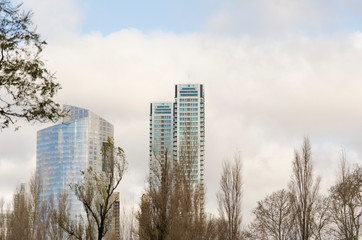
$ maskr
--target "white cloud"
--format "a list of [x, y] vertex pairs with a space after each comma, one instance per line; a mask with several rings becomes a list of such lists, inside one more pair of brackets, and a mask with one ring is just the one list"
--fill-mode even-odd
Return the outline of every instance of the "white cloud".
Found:
[[82, 10], [80, 6], [76, 1], [72, 0], [50, 1], [44, 0], [28, 0], [24, 1], [16, 0], [14, 1], [18, 3], [23, 3], [23, 7], [26, 9], [30, 9], [33, 13], [33, 22], [37, 28], [37, 32], [46, 33], [41, 35], [48, 42], [60, 42], [65, 40], [71, 38], [80, 33], [81, 22], [82, 18]]
[[[362, 40], [360, 32], [322, 36], [310, 36], [299, 33], [280, 39], [256, 35], [233, 37], [197, 33], [180, 35], [161, 31], [146, 34], [136, 29], [124, 29], [107, 36], [96, 33], [80, 36], [71, 31], [66, 40], [59, 35], [63, 41], [55, 41], [47, 47], [45, 54], [48, 66], [56, 72], [57, 77], [63, 88], [58, 95], [59, 102], [87, 108], [102, 116], [114, 124], [116, 143], [125, 149], [129, 163], [129, 171], [122, 184], [122, 198], [128, 201], [138, 201], [148, 172], [148, 131], [149, 103], [158, 100], [173, 101], [174, 84], [184, 82], [198, 82], [206, 84], [206, 167], [207, 209], [216, 213], [216, 194], [222, 160], [233, 155], [235, 150], [240, 149], [243, 161], [244, 189], [244, 211], [246, 221], [250, 220], [250, 213], [256, 202], [272, 191], [285, 187], [290, 176], [294, 148], [299, 148], [305, 135], [310, 136], [313, 148], [316, 171], [322, 175], [324, 189], [331, 185], [337, 166], [339, 149], [344, 146], [353, 160], [360, 159], [362, 152], [360, 136], [362, 97], [360, 93], [361, 83]], [[0, 134], [1, 151], [8, 153], [2, 159], [0, 172], [14, 171], [8, 164], [12, 157], [22, 162], [34, 161], [36, 135], [35, 130], [43, 127], [37, 126], [16, 137], [18, 146], [27, 146], [22, 153], [11, 148], [15, 143], [10, 140], [9, 150], [2, 151], [7, 138], [12, 133]], [[286, 8], [292, 12], [277, 17], [279, 11], [284, 12], [284, 5], [270, 7], [270, 19], [275, 17], [273, 27], [294, 17], [294, 22], [300, 22], [301, 11], [311, 7], [298, 2]], [[5, 186], [15, 186], [16, 180], [9, 177]], [[44, 31], [52, 26], [43, 19]], [[24, 169], [30, 172], [33, 166], [28, 164]], [[0, 193], [10, 194], [7, 189]], [[226, 15], [225, 25], [229, 21]]]
[[[26, 159], [17, 159], [14, 161], [13, 157], [3, 158], [5, 157], [0, 158], [0, 199], [3, 198], [9, 204], [12, 200], [12, 194], [15, 193], [17, 187], [22, 183], [28, 182], [35, 170], [35, 154]], [[12, 150], [14, 156], [17, 151], [20, 156], [21, 154], [19, 148]], [[18, 142], [23, 142], [20, 138]], [[32, 151], [27, 151], [30, 152]]]
[[[337, 0], [257, 0], [250, 1], [241, 0], [225, 0], [214, 11], [205, 22], [206, 28], [210, 31], [219, 34], [229, 33], [239, 35], [248, 34], [264, 36], [266, 35], [282, 38], [291, 34], [299, 33], [319, 35], [325, 33], [332, 33], [341, 31], [361, 29], [361, 19], [360, 12], [362, 8], [361, 2], [356, 0], [341, 1]], [[205, 5], [216, 2], [213, 0], [204, 0]]]
[[[317, 156], [331, 155], [335, 158], [323, 158], [334, 167], [338, 159], [336, 155], [345, 138], [349, 141], [348, 147], [360, 155], [362, 149], [357, 149], [360, 113], [354, 110], [361, 108], [361, 97], [358, 90], [362, 87], [358, 77], [361, 73], [359, 66], [361, 60], [357, 42], [358, 34], [342, 38], [338, 36], [331, 38], [289, 38], [279, 42], [249, 38], [217, 38], [202, 34], [180, 35], [159, 32], [147, 35], [131, 28], [108, 36], [94, 34], [75, 39], [72, 43], [53, 46], [49, 46], [48, 57], [51, 68], [57, 69], [59, 82], [64, 86], [58, 97], [60, 101], [89, 108], [115, 123], [116, 138], [126, 149], [132, 173], [147, 174], [148, 158], [148, 145], [147, 147], [149, 102], [157, 100], [173, 100], [173, 85], [179, 82], [195, 81], [204, 83], [206, 90], [207, 157], [206, 172], [208, 195], [208, 203], [211, 209], [215, 207], [215, 198], [221, 161], [227, 156], [232, 155], [235, 149], [241, 149], [244, 162], [245, 190], [245, 208], [247, 213], [265, 193], [285, 187], [290, 176], [294, 148], [298, 148], [304, 135], [310, 135]], [[144, 175], [136, 179], [129, 179], [133, 186], [144, 184]], [[331, 153], [323, 147], [323, 141], [328, 141]]]

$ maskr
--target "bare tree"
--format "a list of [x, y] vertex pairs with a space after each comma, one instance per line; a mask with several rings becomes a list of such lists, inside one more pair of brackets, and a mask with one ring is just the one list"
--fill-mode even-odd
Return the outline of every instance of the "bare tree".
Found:
[[170, 213], [171, 195], [172, 181], [171, 164], [168, 159], [167, 150], [163, 160], [157, 159], [158, 166], [159, 168], [155, 170], [153, 175], [155, 176], [150, 183], [150, 191], [148, 195], [150, 198], [152, 205], [153, 223], [155, 228], [156, 238], [160, 240], [166, 239], [169, 233], [170, 229], [170, 224], [172, 220], [172, 216]]
[[314, 217], [312, 225], [313, 235], [313, 239], [318, 240], [329, 240], [330, 238], [329, 231], [328, 231], [331, 221], [331, 215], [329, 210], [330, 208], [330, 197], [320, 196], [319, 195], [315, 203], [315, 208], [313, 216]]
[[115, 146], [113, 140], [109, 138], [107, 142], [103, 146], [102, 150], [103, 160], [103, 171], [95, 171], [90, 167], [86, 172], [82, 172], [83, 177], [81, 183], [72, 185], [71, 187], [78, 199], [82, 202], [86, 215], [86, 220], [83, 220], [85, 225], [82, 228], [82, 221], [77, 223], [72, 222], [72, 220], [67, 214], [66, 206], [63, 206], [63, 215], [59, 216], [64, 218], [62, 226], [65, 231], [71, 236], [81, 239], [85, 238], [102, 240], [106, 235], [111, 226], [112, 208], [116, 200], [113, 196], [116, 189], [119, 185], [127, 168], [127, 163], [123, 149]]
[[291, 193], [291, 201], [293, 213], [295, 214], [296, 223], [297, 239], [304, 240], [310, 239], [313, 233], [313, 221], [314, 217], [313, 215], [316, 207], [315, 202], [317, 201], [320, 181], [319, 177], [315, 178], [314, 176], [311, 155], [311, 149], [310, 144], [308, 138], [305, 138], [302, 147], [301, 152], [295, 150], [295, 157], [293, 163], [293, 174], [291, 178], [289, 185], [289, 189]]
[[204, 207], [203, 209], [204, 199], [204, 192], [203, 184], [192, 182], [193, 169], [191, 168], [192, 161], [190, 148], [183, 148], [179, 161], [170, 162], [169, 157], [166, 150], [163, 156], [154, 156], [151, 166], [151, 172], [149, 180], [149, 187], [141, 198], [140, 210], [137, 215], [139, 226], [138, 233], [139, 239], [155, 239], [159, 240], [164, 239], [202, 239], [205, 228]]
[[4, 208], [5, 202], [3, 198], [0, 198], [0, 239], [5, 239], [6, 235], [6, 225], [7, 213]]
[[205, 229], [204, 204], [204, 197], [205, 193], [204, 186], [198, 177], [200, 172], [198, 164], [200, 163], [198, 155], [199, 151], [198, 136], [191, 134], [191, 121], [185, 121], [185, 130], [181, 135], [181, 141], [178, 147], [177, 155], [173, 155], [168, 149], [159, 151], [154, 149], [154, 155], [150, 162], [150, 168], [149, 186], [142, 198], [140, 206], [140, 210], [137, 216], [139, 224], [138, 234], [140, 239], [172, 239], [176, 240], [181, 239], [202, 239]]
[[217, 240], [222, 239], [225, 235], [225, 233], [223, 231], [225, 230], [224, 223], [220, 218], [217, 218], [210, 214], [207, 214], [205, 218], [205, 230], [203, 235], [201, 239], [206, 240]]
[[172, 221], [170, 233], [170, 239], [201, 239], [204, 232], [205, 217], [204, 214], [204, 193], [205, 193], [203, 184], [199, 183], [193, 183], [191, 175], [191, 159], [183, 162], [174, 164], [172, 173], [173, 179], [173, 188], [171, 204]]
[[61, 204], [59, 204], [62, 200], [63, 195], [62, 193], [59, 197], [58, 203], [57, 205], [54, 200], [54, 198], [52, 198], [47, 202], [42, 202], [42, 206], [40, 210], [40, 217], [42, 225], [41, 228], [46, 228], [46, 230], [47, 237], [43, 239], [56, 240], [60, 240], [64, 239], [65, 234], [64, 230], [60, 227], [61, 223], [59, 221], [58, 215], [58, 211], [62, 208]]
[[290, 240], [294, 239], [293, 233], [294, 223], [295, 221], [290, 202], [290, 195], [285, 189], [275, 192], [268, 196], [263, 200], [258, 202], [258, 206], [256, 208], [253, 212], [255, 219], [253, 223], [254, 225], [254, 234], [265, 236], [264, 239], [286, 240]]
[[138, 234], [140, 239], [155, 239], [159, 240], [164, 239], [201, 239], [204, 228], [203, 208], [204, 194], [203, 185], [192, 183], [190, 175], [190, 165], [182, 164], [174, 162], [172, 166], [168, 159], [167, 152], [163, 158], [155, 157], [152, 166], [152, 177], [149, 178], [149, 187], [144, 195], [142, 196], [140, 208], [137, 217], [139, 224]]
[[225, 239], [232, 240], [241, 239], [241, 231], [242, 215], [241, 211], [242, 189], [241, 163], [239, 154], [234, 157], [234, 164], [232, 165], [228, 162], [223, 162], [223, 170], [220, 181], [220, 185], [221, 189], [217, 196], [219, 207], [218, 209], [221, 219], [226, 222], [226, 235]]
[[161, 240], [169, 238], [170, 229], [173, 218], [171, 208], [172, 190], [173, 192], [172, 185], [173, 179], [171, 163], [169, 160], [170, 155], [167, 149], [160, 157], [155, 154], [150, 166], [150, 175], [148, 179], [149, 185], [142, 197], [140, 206], [140, 210], [137, 215], [137, 219], [139, 223], [138, 235], [140, 240], [147, 239], [157, 239]]
[[258, 222], [254, 221], [250, 223], [246, 229], [242, 231], [242, 239], [245, 240], [256, 240], [254, 239], [263, 240], [268, 240], [270, 239], [264, 226], [256, 223]]
[[[69, 239], [75, 239], [79, 240], [88, 239], [94, 239], [94, 236], [89, 234], [86, 230], [87, 226], [93, 230], [93, 226], [88, 226], [84, 219], [80, 215], [78, 219], [74, 219], [71, 215], [69, 209], [68, 194], [64, 190], [60, 195], [58, 199], [58, 207], [51, 212], [52, 216], [52, 220], [54, 219], [61, 230], [63, 230], [69, 237]], [[93, 234], [93, 232], [90, 233]]]
[[28, 202], [24, 193], [19, 187], [13, 197], [13, 211], [8, 215], [7, 228], [7, 240], [15, 240], [19, 239], [28, 240], [33, 240], [31, 221], [30, 222], [31, 217], [30, 208]]
[[171, 225], [170, 238], [175, 240], [180, 239], [202, 239], [205, 232], [205, 225], [204, 202], [205, 190], [199, 174], [202, 174], [201, 169], [198, 165], [201, 161], [198, 155], [199, 151], [199, 136], [192, 134], [192, 125], [190, 120], [185, 120], [185, 129], [180, 138], [181, 140], [178, 146], [178, 158], [173, 160], [172, 175], [172, 190], [171, 211], [173, 216], [173, 220]]
[[44, 240], [51, 239], [49, 240], [62, 239], [63, 231], [59, 228], [57, 219], [54, 219], [53, 210], [55, 208], [53, 200], [45, 201], [40, 201], [40, 183], [37, 175], [33, 174], [30, 181], [30, 184], [21, 184], [14, 195], [13, 208], [8, 214], [7, 220], [8, 224], [7, 229], [7, 239], [19, 239]]
[[[26, 199], [28, 203], [29, 212], [30, 216], [29, 220], [30, 220], [33, 239], [42, 240], [46, 240], [48, 237], [50, 215], [48, 214], [50, 205], [47, 201], [42, 202], [40, 198], [40, 181], [38, 175], [34, 172], [30, 180], [29, 189], [30, 193]], [[59, 239], [59, 235], [55, 236]]]
[[330, 189], [330, 194], [331, 202], [330, 206], [332, 226], [331, 231], [332, 235], [337, 239], [350, 240], [358, 240], [360, 236], [362, 224], [362, 204], [361, 200], [362, 196], [362, 169], [358, 166], [353, 170], [351, 170], [346, 161], [345, 155], [343, 153], [340, 168], [339, 177], [336, 184]]
[[[9, 208], [7, 212], [0, 212], [0, 226], [2, 221], [6, 226], [2, 232], [0, 228], [0, 234], [4, 235], [0, 239], [18, 239], [41, 240], [47, 239], [48, 235], [48, 225], [49, 221], [48, 206], [48, 202], [40, 202], [39, 180], [34, 173], [31, 178], [30, 184], [22, 183], [17, 189], [13, 197], [12, 209]], [[56, 239], [60, 239], [58, 234]]]
[[[135, 219], [136, 213], [136, 212], [133, 207], [131, 208], [127, 208], [124, 206], [123, 206], [121, 211], [120, 218], [121, 227], [120, 230], [120, 234], [119, 234], [121, 239], [129, 239], [127, 240], [137, 239], [136, 227], [135, 228], [136, 221], [136, 217]], [[120, 239], [118, 238], [117, 238], [115, 239]]]
[[151, 240], [156, 239], [156, 234], [154, 228], [153, 222], [153, 218], [150, 200], [149, 196], [147, 194], [143, 194], [141, 199], [140, 208], [140, 209], [136, 216], [138, 223], [138, 230], [136, 234], [137, 235], [139, 240]]

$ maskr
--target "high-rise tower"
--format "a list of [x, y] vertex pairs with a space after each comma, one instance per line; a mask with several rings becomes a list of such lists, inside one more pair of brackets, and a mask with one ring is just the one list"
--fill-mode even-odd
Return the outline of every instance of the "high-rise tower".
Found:
[[191, 168], [191, 183], [203, 183], [204, 179], [205, 132], [205, 114], [204, 89], [202, 84], [179, 84], [175, 86], [174, 118], [173, 141], [173, 155], [174, 159], [181, 160], [186, 159]]
[[79, 183], [82, 177], [80, 171], [86, 171], [87, 167], [92, 167], [96, 171], [102, 171], [103, 165], [101, 150], [103, 145], [109, 137], [113, 138], [114, 132], [113, 125], [101, 117], [86, 109], [72, 106], [65, 106], [69, 111], [68, 116], [63, 119], [63, 123], [52, 126], [38, 131], [37, 136], [37, 157], [36, 168], [40, 179], [41, 189], [41, 197], [43, 201], [47, 201], [52, 196], [56, 199], [63, 189], [68, 191], [72, 216], [82, 214], [82, 205], [73, 192], [69, 190], [69, 185]]
[[150, 175], [152, 175], [152, 169], [156, 161], [164, 161], [167, 156], [170, 161], [172, 155], [172, 145], [173, 141], [172, 137], [173, 133], [173, 103], [169, 102], [156, 102], [150, 104], [150, 166]]
[[202, 84], [179, 84], [175, 86], [175, 99], [174, 103], [151, 103], [150, 120], [150, 170], [156, 158], [163, 160], [167, 151], [167, 158], [176, 161], [180, 161], [187, 160], [191, 169], [190, 180], [193, 183], [203, 183], [204, 179], [205, 134], [205, 110], [204, 89]]

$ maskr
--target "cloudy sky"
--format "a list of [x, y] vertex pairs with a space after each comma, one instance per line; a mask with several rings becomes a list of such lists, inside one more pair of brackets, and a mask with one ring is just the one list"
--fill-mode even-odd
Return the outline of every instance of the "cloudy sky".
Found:
[[[243, 209], [246, 222], [250, 220], [250, 212], [266, 194], [287, 187], [290, 176], [294, 149], [299, 148], [305, 135], [311, 140], [315, 170], [322, 178], [322, 188], [324, 192], [333, 184], [341, 149], [345, 149], [349, 162], [361, 162], [362, 146], [362, 21], [361, 17], [362, 3], [358, 0], [189, 0], [177, 1], [157, 0], [153, 1], [109, 0], [105, 1], [89, 0], [24, 0], [24, 7], [34, 11], [34, 21], [38, 31], [48, 43], [44, 53], [47, 66], [54, 72], [62, 88], [56, 98], [59, 103], [74, 105], [90, 109], [115, 125], [115, 142], [126, 150], [129, 170], [122, 184], [121, 195], [125, 204], [137, 204], [144, 188], [148, 170], [149, 103], [153, 101], [173, 100], [174, 84], [192, 82], [205, 84], [206, 106], [206, 163], [207, 211], [216, 213], [216, 195], [222, 160], [231, 159], [235, 152], [240, 151], [243, 163], [244, 192]], [[53, 124], [35, 124], [22, 123], [21, 130], [5, 129], [0, 134], [0, 195], [9, 201], [18, 183], [28, 181], [36, 166], [36, 131]]]

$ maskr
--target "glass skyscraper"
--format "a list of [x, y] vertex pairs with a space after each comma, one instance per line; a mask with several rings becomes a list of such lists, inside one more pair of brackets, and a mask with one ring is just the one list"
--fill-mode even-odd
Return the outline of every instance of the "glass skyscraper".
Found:
[[65, 105], [65, 108], [69, 110], [68, 116], [64, 118], [62, 123], [37, 131], [37, 155], [36, 166], [37, 172], [40, 178], [41, 192], [41, 199], [46, 201], [51, 197], [57, 198], [61, 191], [66, 190], [69, 195], [71, 212], [73, 216], [81, 214], [83, 208], [81, 203], [70, 189], [70, 184], [80, 183], [81, 177], [81, 171], [86, 171], [88, 167], [92, 167], [95, 171], [102, 171], [102, 159], [101, 151], [103, 143], [107, 141], [108, 137], [113, 138], [114, 132], [114, 126], [107, 121], [89, 110], [77, 107]]
[[151, 103], [150, 118], [150, 169], [156, 157], [162, 159], [167, 151], [169, 157], [175, 161], [179, 161], [188, 160], [191, 168], [191, 182], [196, 183], [203, 183], [204, 179], [205, 134], [205, 106], [204, 89], [202, 84], [179, 84], [175, 86], [175, 99], [173, 103]]

